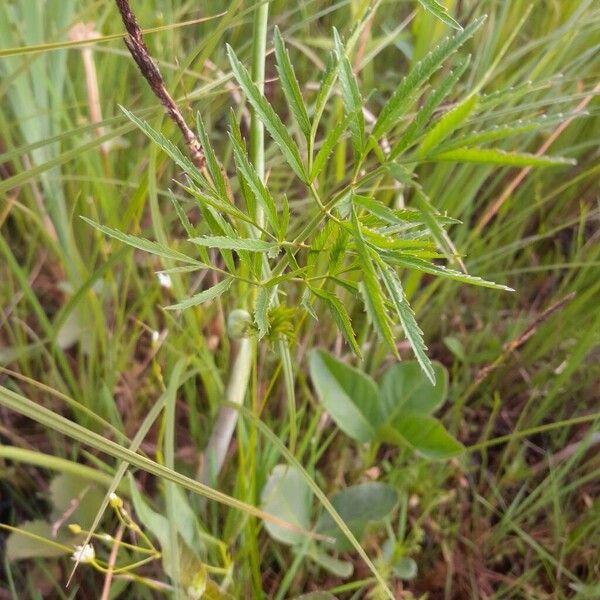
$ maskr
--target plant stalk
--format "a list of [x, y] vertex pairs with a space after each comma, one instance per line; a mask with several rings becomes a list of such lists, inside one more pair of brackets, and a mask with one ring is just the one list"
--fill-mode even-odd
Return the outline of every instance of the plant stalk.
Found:
[[[218, 476], [224, 463], [228, 448], [235, 430], [239, 412], [227, 406], [221, 406], [212, 433], [206, 448], [202, 481], [207, 484]], [[245, 336], [238, 341], [233, 350], [234, 356], [229, 380], [224, 399], [242, 406], [247, 391], [254, 353], [254, 345], [249, 337]], [[254, 23], [252, 62], [252, 78], [262, 92], [264, 88], [265, 70], [266, 40], [269, 5], [268, 1], [256, 8]], [[265, 179], [264, 138], [264, 126], [256, 113], [252, 110], [250, 133], [250, 158], [261, 180]], [[257, 206], [255, 220], [260, 229], [264, 227], [264, 215], [261, 207]], [[268, 271], [268, 263], [262, 267]]]
[[[238, 412], [229, 406], [221, 406], [208, 443], [205, 452], [202, 482], [206, 484], [218, 476], [224, 463], [228, 448], [236, 427]], [[230, 376], [225, 392], [225, 400], [239, 405], [243, 404], [248, 385], [252, 361], [252, 343], [250, 337], [243, 337], [235, 343], [233, 348], [234, 358]]]

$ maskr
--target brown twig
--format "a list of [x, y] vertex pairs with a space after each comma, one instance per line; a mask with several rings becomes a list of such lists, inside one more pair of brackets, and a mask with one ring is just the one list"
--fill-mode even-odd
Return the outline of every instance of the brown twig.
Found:
[[154, 93], [159, 99], [165, 108], [168, 115], [176, 124], [182, 133], [189, 150], [193, 162], [199, 169], [204, 170], [206, 162], [202, 148], [196, 136], [185, 120], [175, 102], [167, 90], [164, 81], [156, 64], [151, 57], [148, 49], [144, 42], [142, 33], [128, 0], [115, 0], [128, 34], [124, 41], [139, 69]]
[[108, 600], [110, 597], [111, 586], [114, 573], [114, 566], [115, 566], [119, 548], [124, 531], [124, 527], [121, 523], [114, 538], [114, 543], [109, 557], [108, 568], [106, 573], [100, 600]]

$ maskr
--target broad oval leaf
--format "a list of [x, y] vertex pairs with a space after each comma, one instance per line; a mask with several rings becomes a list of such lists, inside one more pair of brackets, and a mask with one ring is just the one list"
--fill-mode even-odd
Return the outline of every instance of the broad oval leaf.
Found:
[[308, 552], [308, 556], [315, 562], [324, 569], [336, 576], [345, 579], [349, 577], [353, 574], [354, 568], [352, 563], [348, 561], [338, 559], [323, 551], [315, 545]]
[[53, 558], [70, 553], [69, 547], [75, 538], [71, 537], [68, 541], [65, 536], [61, 534], [59, 539], [55, 538], [52, 531], [52, 527], [48, 522], [41, 520], [35, 520], [20, 524], [17, 530], [11, 532], [6, 541], [5, 553], [7, 560], [13, 561], [36, 558]]
[[424, 414], [431, 414], [446, 400], [448, 385], [448, 374], [446, 368], [439, 362], [431, 363], [436, 382], [434, 386], [425, 375], [417, 361], [403, 361], [394, 365], [386, 371], [380, 382], [381, 401], [382, 409], [389, 419], [393, 419], [406, 411], [416, 412]]
[[400, 578], [405, 580], [409, 580], [413, 579], [417, 576], [418, 572], [418, 568], [417, 564], [413, 558], [407, 557], [403, 557], [392, 563], [392, 569], [395, 575]]
[[407, 445], [411, 447], [420, 455], [431, 460], [445, 460], [460, 454], [464, 451], [464, 447], [447, 431], [440, 421], [428, 415], [417, 412], [408, 412], [402, 411], [400, 415], [380, 429], [381, 440], [396, 445]]
[[377, 430], [384, 422], [384, 417], [380, 405], [379, 391], [376, 384], [369, 376], [331, 356], [323, 350], [314, 350], [311, 354], [309, 360], [310, 375], [320, 400], [339, 428], [352, 438], [360, 442], [366, 443], [371, 441], [375, 438]]
[[[286, 522], [294, 524], [304, 530], [310, 529], [310, 517], [313, 494], [299, 470], [293, 466], [283, 465], [277, 465], [272, 470], [261, 494], [262, 510]], [[301, 533], [272, 523], [265, 523], [266, 528], [271, 537], [287, 545], [294, 545], [302, 543], [307, 537]]]
[[[378, 482], [369, 482], [352, 486], [337, 493], [331, 497], [331, 503], [355, 536], [359, 539], [363, 536], [368, 523], [384, 520], [394, 509], [398, 501], [398, 495], [395, 489], [389, 485]], [[351, 548], [342, 532], [341, 532], [328, 513], [323, 512], [319, 517], [316, 527], [318, 533], [336, 538], [335, 548], [341, 552]]]

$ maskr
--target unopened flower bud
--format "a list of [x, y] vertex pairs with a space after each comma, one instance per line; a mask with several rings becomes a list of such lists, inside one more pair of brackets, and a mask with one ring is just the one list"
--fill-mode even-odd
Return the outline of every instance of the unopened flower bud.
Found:
[[252, 325], [252, 320], [250, 314], [246, 311], [242, 309], [234, 309], [229, 315], [227, 324], [228, 334], [231, 338], [236, 339], [246, 337]]
[[77, 535], [81, 533], [82, 529], [80, 525], [75, 523], [72, 523], [67, 526], [72, 534]]
[[123, 502], [121, 498], [114, 493], [111, 493], [110, 496], [109, 502], [111, 507], [116, 508], [122, 508], [123, 504]]

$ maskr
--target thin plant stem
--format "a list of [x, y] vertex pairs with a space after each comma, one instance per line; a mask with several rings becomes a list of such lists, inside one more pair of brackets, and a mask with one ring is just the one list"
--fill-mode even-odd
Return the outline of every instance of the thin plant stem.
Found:
[[[202, 481], [207, 484], [213, 477], [217, 477], [222, 467], [237, 423], [238, 412], [222, 405], [219, 410], [218, 416], [206, 448]], [[253, 343], [249, 337], [242, 337], [233, 348], [233, 362], [225, 396], [226, 401], [241, 405], [246, 395], [255, 352]], [[267, 24], [269, 4], [265, 2], [256, 9], [254, 24], [252, 62], [252, 77], [262, 91], [264, 87]], [[265, 180], [264, 137], [264, 126], [253, 110], [251, 116], [250, 145], [250, 158], [261, 180]], [[264, 226], [264, 215], [261, 209], [257, 206], [255, 218], [257, 235]], [[268, 275], [268, 265], [263, 264], [263, 269]]]
[[[229, 407], [221, 406], [219, 413], [206, 448], [202, 481], [206, 483], [218, 475], [224, 463], [229, 445], [236, 427], [237, 417], [237, 412]], [[237, 346], [234, 350], [235, 357], [233, 363], [230, 376], [225, 393], [225, 399], [236, 404], [242, 404], [247, 390], [252, 360], [252, 340], [248, 337], [244, 337], [237, 342]]]
[[[266, 38], [268, 20], [269, 2], [265, 2], [256, 9], [255, 16], [253, 37], [252, 68], [252, 78], [262, 94], [264, 92], [265, 72]], [[264, 137], [264, 125], [253, 109], [251, 115], [250, 144], [250, 158], [260, 179], [264, 182], [265, 176]], [[263, 227], [264, 218], [261, 207], [257, 207], [257, 223]]]

